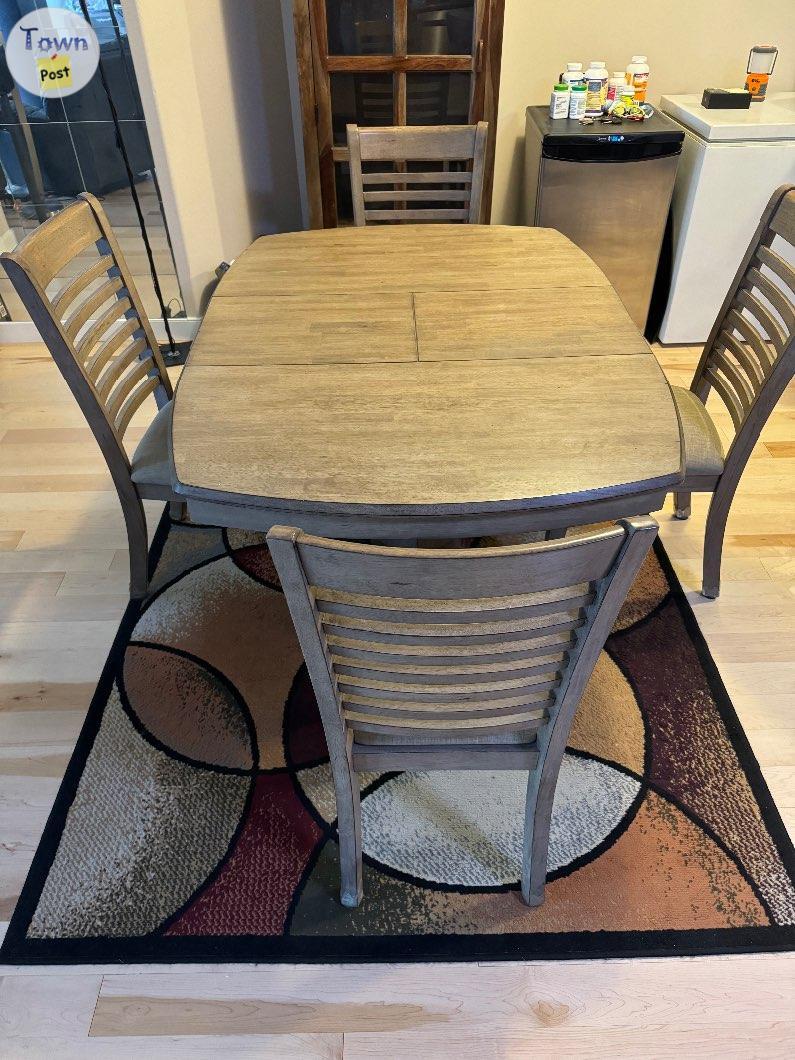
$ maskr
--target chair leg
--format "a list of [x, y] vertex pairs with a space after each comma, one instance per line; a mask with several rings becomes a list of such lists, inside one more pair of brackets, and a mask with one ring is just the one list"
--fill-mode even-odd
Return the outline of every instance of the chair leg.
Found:
[[523, 848], [521, 889], [524, 902], [530, 906], [540, 906], [544, 901], [549, 835], [552, 806], [557, 778], [557, 770], [551, 783], [547, 780], [542, 783], [542, 775], [539, 769], [530, 774], [527, 791]]
[[676, 519], [685, 520], [689, 518], [691, 513], [691, 493], [687, 492], [674, 492], [674, 515]]
[[358, 778], [352, 767], [349, 752], [347, 764], [332, 761], [337, 807], [340, 866], [340, 899], [343, 906], [354, 908], [358, 906], [363, 895], [360, 790]]
[[171, 501], [168, 506], [169, 508], [169, 516], [172, 522], [184, 522], [187, 518], [187, 505], [185, 502], [177, 501]]
[[149, 556], [147, 527], [145, 515], [140, 499], [136, 496], [132, 499], [122, 498], [122, 506], [127, 530], [130, 568], [130, 595], [132, 599], [142, 599], [147, 596], [149, 588]]
[[734, 490], [721, 492], [720, 486], [712, 496], [706, 522], [703, 557], [702, 595], [709, 599], [715, 599], [719, 597], [722, 554], [726, 525]]

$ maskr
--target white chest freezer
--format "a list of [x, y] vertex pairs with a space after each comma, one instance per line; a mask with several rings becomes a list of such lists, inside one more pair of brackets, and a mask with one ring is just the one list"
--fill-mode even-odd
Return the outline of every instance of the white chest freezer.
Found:
[[662, 343], [695, 344], [704, 342], [770, 195], [780, 184], [795, 183], [795, 93], [770, 93], [764, 103], [752, 103], [749, 110], [707, 110], [700, 106], [700, 95], [681, 95], [662, 97], [660, 108], [686, 132], [672, 202], [673, 228], [673, 255], [671, 289], [659, 336]]

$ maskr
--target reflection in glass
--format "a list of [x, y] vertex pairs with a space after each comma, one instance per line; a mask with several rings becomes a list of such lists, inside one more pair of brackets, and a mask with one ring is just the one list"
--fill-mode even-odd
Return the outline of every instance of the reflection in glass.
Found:
[[391, 74], [369, 73], [358, 74], [334, 73], [330, 77], [333, 138], [336, 145], [347, 144], [346, 124], [351, 123], [363, 126], [393, 125], [393, 79]]
[[391, 54], [393, 50], [393, 0], [326, 0], [329, 55], [376, 55]]
[[475, 0], [409, 0], [408, 9], [408, 54], [451, 54], [464, 55], [472, 53], [473, 28]]
[[[148, 314], [156, 318], [160, 313], [117, 131], [105, 89], [98, 71], [86, 87], [66, 98], [41, 96], [19, 89], [0, 60], [0, 166], [2, 170], [2, 216], [0, 220], [0, 240], [7, 249], [84, 190], [95, 194], [101, 201], [120, 240]], [[112, 0], [86, 0], [90, 18], [100, 44], [100, 61], [120, 124], [121, 135], [131, 167], [164, 299], [175, 315], [182, 310], [180, 292], [156, 184], [153, 161], [121, 4]], [[82, 15], [79, 0], [0, 0], [0, 31], [4, 40], [18, 19], [43, 6], [66, 8]], [[10, 307], [13, 319], [24, 319], [26, 315], [4, 277], [0, 277], [0, 294]]]
[[466, 124], [469, 116], [470, 74], [465, 73], [437, 74], [415, 73], [407, 73], [407, 125]]

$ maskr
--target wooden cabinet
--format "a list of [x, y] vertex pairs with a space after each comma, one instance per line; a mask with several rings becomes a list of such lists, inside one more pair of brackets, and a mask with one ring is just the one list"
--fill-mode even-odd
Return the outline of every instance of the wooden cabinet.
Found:
[[504, 0], [293, 0], [293, 10], [311, 227], [333, 227], [353, 221], [345, 129], [348, 122], [362, 126], [490, 123], [484, 191], [484, 219], [490, 216], [504, 5]]

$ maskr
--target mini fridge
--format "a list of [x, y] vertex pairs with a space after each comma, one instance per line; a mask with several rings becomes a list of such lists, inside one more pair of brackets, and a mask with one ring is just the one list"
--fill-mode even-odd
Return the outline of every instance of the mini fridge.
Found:
[[678, 126], [659, 113], [642, 122], [625, 121], [620, 125], [601, 124], [583, 125], [573, 119], [550, 119], [547, 106], [526, 108], [525, 224], [558, 229], [584, 250], [607, 275], [640, 331], [645, 330], [684, 133]]
[[678, 125], [684, 137], [682, 158], [673, 195], [673, 264], [670, 295], [660, 330], [660, 341], [673, 344], [699, 344], [705, 341], [771, 194], [782, 183], [795, 183], [795, 92], [768, 94], [764, 102], [751, 104], [748, 110], [704, 109], [699, 96], [689, 95], [662, 97], [661, 106]]

